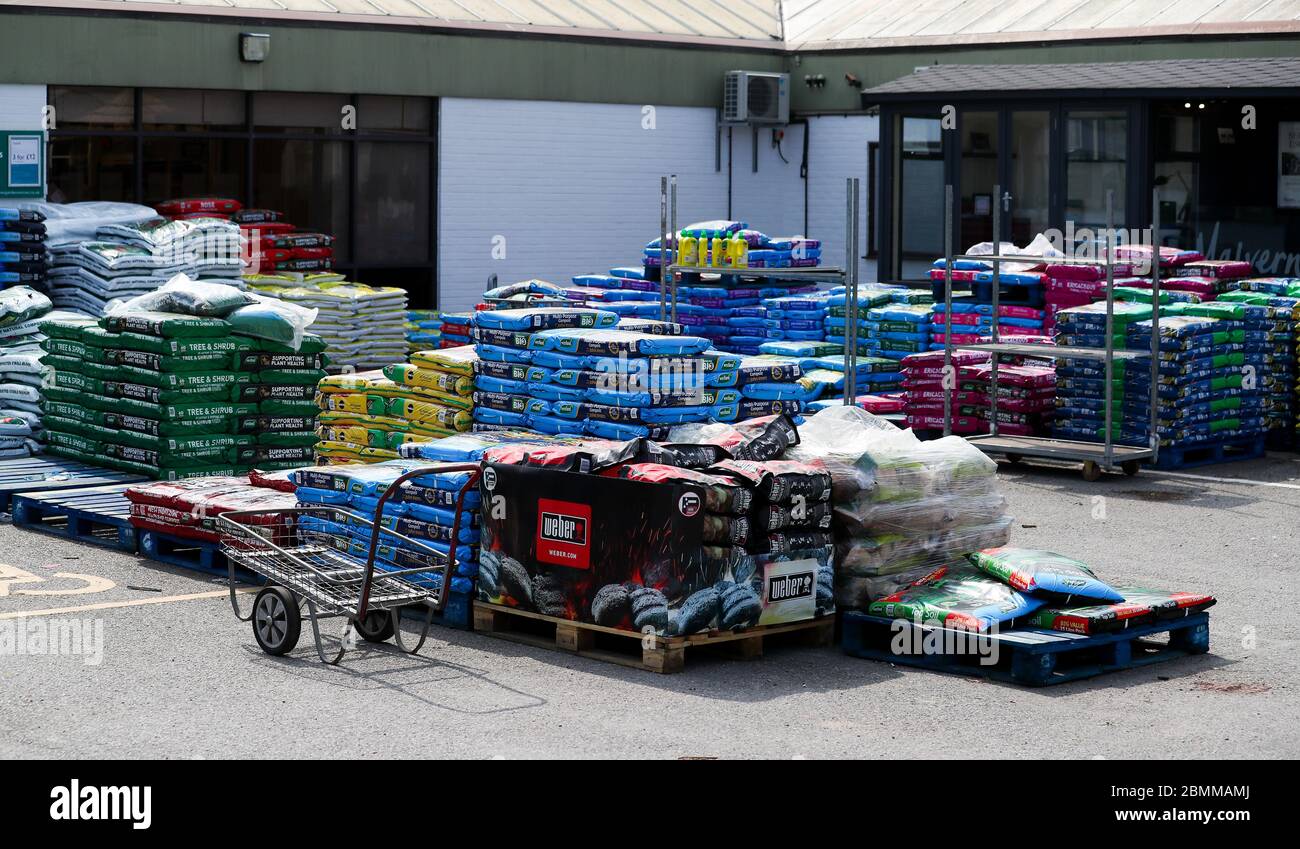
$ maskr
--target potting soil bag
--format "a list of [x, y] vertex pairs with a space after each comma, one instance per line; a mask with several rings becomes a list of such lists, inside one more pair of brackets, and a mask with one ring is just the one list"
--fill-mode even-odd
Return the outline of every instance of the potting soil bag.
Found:
[[264, 296], [253, 296], [257, 302], [240, 308], [229, 314], [227, 318], [231, 331], [236, 334], [275, 343], [297, 351], [301, 345], [306, 328], [311, 325], [318, 315], [318, 310], [305, 308], [286, 302]]
[[104, 316], [99, 323], [104, 330], [117, 333], [126, 332], [166, 338], [207, 338], [227, 336], [231, 331], [231, 324], [222, 318], [194, 316], [157, 312], [120, 312]]
[[671, 337], [612, 329], [557, 329], [542, 331], [533, 335], [530, 343], [533, 348], [564, 353], [616, 357], [621, 354], [646, 357], [661, 356], [688, 356], [702, 353], [710, 347], [709, 340], [699, 337], [689, 336]]
[[1123, 595], [1126, 603], [1146, 606], [1157, 619], [1166, 619], [1177, 618], [1207, 609], [1216, 603], [1215, 597], [1207, 594], [1188, 592], [1178, 592], [1127, 586], [1118, 586], [1114, 588]]
[[513, 331], [535, 331], [565, 328], [609, 328], [615, 326], [619, 319], [617, 314], [603, 310], [562, 307], [541, 307], [532, 309], [479, 311], [475, 314], [474, 320], [476, 327]]
[[1007, 583], [1016, 589], [1052, 598], [1069, 599], [1091, 598], [1111, 602], [1120, 602], [1126, 600], [1117, 590], [1098, 579], [1089, 567], [1081, 562], [1055, 553], [1037, 550], [1001, 547], [974, 552], [969, 555], [970, 562], [977, 568]]
[[870, 603], [867, 611], [878, 616], [973, 631], [983, 632], [999, 626], [1011, 627], [1016, 621], [1030, 615], [1044, 605], [1044, 600], [1029, 596], [986, 574], [967, 565], [959, 564], [940, 568], [909, 587]]
[[53, 309], [53, 305], [47, 296], [26, 286], [15, 286], [10, 288], [0, 289], [0, 327], [22, 323], [49, 313]]
[[802, 376], [802, 369], [797, 359], [775, 356], [752, 356], [740, 358], [733, 370], [737, 375], [735, 383], [730, 385], [743, 386], [752, 383], [789, 383]]
[[470, 375], [451, 373], [433, 368], [424, 368], [411, 364], [400, 363], [384, 367], [382, 371], [385, 376], [396, 383], [456, 395], [467, 396], [473, 392], [474, 382]]
[[184, 274], [178, 274], [154, 291], [110, 306], [109, 314], [124, 312], [160, 312], [224, 318], [241, 307], [255, 303], [254, 297], [234, 286], [221, 283], [192, 280]]
[[1066, 607], [1050, 606], [1041, 608], [1023, 621], [1026, 626], [1086, 635], [1115, 631], [1151, 621], [1155, 616], [1152, 608], [1144, 604], [1125, 601], [1121, 602]]

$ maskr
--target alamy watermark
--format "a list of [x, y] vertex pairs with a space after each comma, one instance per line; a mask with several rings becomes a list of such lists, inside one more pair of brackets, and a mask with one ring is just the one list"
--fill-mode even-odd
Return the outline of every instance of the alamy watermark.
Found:
[[26, 617], [0, 621], [0, 657], [30, 656], [79, 657], [85, 666], [98, 666], [103, 662], [104, 619], [81, 619], [66, 617]]

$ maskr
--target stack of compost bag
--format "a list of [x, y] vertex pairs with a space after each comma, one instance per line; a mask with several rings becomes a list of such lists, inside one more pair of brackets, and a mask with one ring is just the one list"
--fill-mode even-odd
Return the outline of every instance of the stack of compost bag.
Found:
[[[216, 518], [226, 512], [288, 510], [297, 506], [297, 499], [293, 494], [253, 483], [248, 477], [210, 476], [129, 486], [125, 494], [130, 503], [129, 522], [136, 529], [209, 542], [219, 542], [224, 534]], [[274, 516], [248, 517], [244, 521], [266, 523], [274, 522]]]
[[1212, 595], [1110, 584], [1098, 578], [1094, 570], [1081, 561], [1054, 552], [1004, 547], [996, 547], [970, 553], [964, 560], [942, 566], [912, 584], [870, 603], [867, 611], [879, 616], [973, 632], [1007, 630], [1019, 625], [1085, 635], [1110, 633], [1141, 625], [1185, 617], [1213, 606], [1217, 600]]
[[764, 322], [765, 334], [769, 340], [779, 340], [821, 342], [826, 338], [826, 319], [828, 315], [830, 294], [822, 292], [810, 292], [805, 294], [794, 294], [763, 298], [761, 304], [766, 313]]
[[573, 307], [542, 307], [518, 310], [489, 310], [475, 313], [474, 335], [479, 361], [476, 367], [474, 418], [477, 429], [522, 428], [552, 435], [591, 435], [622, 439], [656, 435], [674, 423], [706, 420], [722, 400], [706, 383], [706, 373], [716, 362], [702, 356], [710, 343], [702, 337], [663, 334], [664, 327], [647, 327], [650, 332], [622, 329], [620, 316], [608, 310]]
[[[469, 487], [462, 500], [459, 528], [455, 528], [457, 499], [470, 480], [469, 472], [432, 472], [406, 481], [390, 496], [378, 518], [382, 529], [376, 552], [376, 568], [387, 571], [427, 566], [435, 571], [453, 552], [457, 561], [450, 588], [453, 593], [470, 594], [478, 567], [479, 515], [480, 496], [477, 487]], [[367, 558], [381, 498], [402, 474], [430, 465], [425, 459], [396, 459], [366, 465], [322, 466], [299, 469], [292, 473], [298, 503], [304, 506], [332, 506], [342, 511], [306, 516], [299, 520], [305, 530], [319, 532], [323, 541], [363, 564]], [[437, 571], [406, 578], [429, 588], [438, 586], [442, 578]]]
[[442, 321], [441, 314], [436, 310], [407, 310], [404, 328], [407, 342], [408, 352], [422, 351], [442, 347]]
[[[1238, 303], [1264, 308], [1267, 352], [1257, 352], [1264, 356], [1267, 373], [1275, 380], [1276, 388], [1265, 397], [1269, 434], [1277, 434], [1282, 443], [1287, 442], [1283, 434], [1293, 437], [1297, 426], [1297, 417], [1300, 407], [1297, 403], [1297, 380], [1300, 376], [1297, 366], [1297, 358], [1300, 354], [1300, 334], [1296, 334], [1296, 324], [1300, 319], [1300, 288], [1294, 296], [1279, 295], [1253, 291], [1232, 291], [1219, 297], [1217, 303]], [[1283, 348], [1288, 352], [1284, 355], [1278, 352]]]
[[40, 328], [46, 336], [44, 364], [54, 372], [43, 392], [43, 419], [50, 453], [164, 479], [204, 475], [235, 475], [255, 467], [274, 470], [309, 461], [314, 437], [313, 407], [301, 405], [323, 372], [318, 341], [303, 333], [313, 314], [262, 301], [231, 286], [192, 281], [180, 275], [155, 292], [118, 305], [99, 321], [48, 316]]
[[45, 288], [49, 267], [49, 258], [47, 248], [47, 229], [44, 215], [39, 211], [0, 206], [0, 288], [23, 285]]
[[50, 247], [52, 266], [48, 280], [51, 297], [57, 306], [78, 309], [93, 315], [102, 315], [110, 301], [136, 296], [155, 290], [177, 275], [184, 274], [193, 279], [211, 280], [238, 286], [242, 264], [239, 228], [229, 221], [211, 217], [177, 220], [157, 216], [141, 220], [101, 224], [94, 239], [61, 242]]
[[989, 362], [990, 355], [986, 352], [966, 351], [953, 351], [951, 361], [954, 372], [951, 379], [945, 379], [945, 353], [940, 350], [906, 356], [901, 362], [905, 400], [906, 426], [923, 431], [943, 430], [945, 424], [944, 413], [945, 393], [951, 402], [952, 423], [951, 432], [957, 434], [983, 433], [987, 428], [975, 405], [968, 403], [970, 389], [962, 390], [962, 384], [980, 380], [976, 368]]
[[388, 364], [381, 370], [334, 375], [319, 380], [315, 402], [320, 407], [316, 461], [322, 464], [340, 464], [397, 459], [399, 447], [407, 443], [428, 441], [470, 430], [473, 422], [473, 367], [477, 357], [472, 346], [414, 352], [410, 362]]
[[53, 310], [49, 298], [24, 284], [0, 289], [0, 459], [29, 456], [41, 450], [40, 390], [46, 370], [41, 363], [43, 353], [40, 344], [44, 337], [39, 332], [39, 322]]
[[[1052, 434], [1058, 438], [1097, 441], [1103, 438], [1106, 390], [1104, 361], [1095, 359], [1062, 358], [1057, 361], [1055, 413], [1052, 424]], [[1055, 315], [1055, 343], [1062, 346], [1104, 348], [1107, 308], [1105, 301], [1086, 305], [1064, 308]], [[1153, 308], [1148, 304], [1127, 301], [1114, 303], [1112, 339], [1114, 350], [1126, 348], [1128, 339], [1126, 326], [1151, 318]], [[1115, 359], [1112, 363], [1112, 423], [1117, 426], [1124, 417], [1126, 376], [1134, 372], [1149, 371], [1149, 363], [1140, 366], [1136, 361]], [[1147, 410], [1148, 396], [1134, 397], [1136, 409]], [[1146, 444], [1145, 438], [1135, 444]]]
[[[719, 368], [708, 376], [708, 381], [719, 388], [736, 390], [739, 399], [715, 406], [709, 417], [720, 422], [734, 422], [781, 414], [798, 416], [808, 404], [818, 399], [835, 381], [835, 376], [824, 374], [817, 377], [806, 376], [800, 359], [769, 354], [733, 357], [728, 355], [718, 359]], [[838, 377], [842, 386], [842, 372]]]
[[406, 332], [407, 291], [396, 287], [375, 287], [339, 280], [334, 276], [316, 281], [304, 276], [301, 280], [278, 274], [250, 277], [247, 281], [254, 291], [300, 306], [319, 311], [312, 329], [327, 343], [326, 352], [333, 364], [358, 370], [374, 369], [405, 358], [408, 351]]
[[[953, 345], [979, 344], [991, 341], [994, 318], [994, 309], [991, 304], [968, 302], [953, 302], [951, 316], [952, 338]], [[1045, 336], [1046, 311], [1039, 308], [1015, 305], [998, 305], [997, 320], [1000, 338], [1010, 335]], [[931, 350], [943, 350], [947, 336], [949, 315], [943, 303], [932, 304], [931, 333]]]
[[831, 475], [836, 543], [836, 605], [850, 609], [866, 609], [870, 602], [894, 593], [942, 566], [956, 562], [970, 552], [1008, 542], [1011, 520], [996, 480], [996, 463], [959, 436], [923, 441], [855, 407], [830, 408], [809, 417], [800, 428], [800, 443], [788, 449], [785, 456], [825, 470]]

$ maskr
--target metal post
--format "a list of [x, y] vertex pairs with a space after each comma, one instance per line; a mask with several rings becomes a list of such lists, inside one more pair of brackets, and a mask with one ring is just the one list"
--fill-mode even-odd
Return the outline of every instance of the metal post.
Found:
[[1157, 430], [1159, 415], [1159, 398], [1157, 389], [1159, 354], [1160, 277], [1159, 255], [1160, 237], [1160, 191], [1156, 187], [1153, 191], [1152, 249], [1152, 309], [1150, 343], [1151, 356], [1150, 375], [1150, 422], [1149, 445], [1152, 451], [1151, 463], [1157, 463], [1159, 450], [1159, 439]]
[[[992, 289], [992, 317], [991, 340], [996, 345], [999, 341], [999, 326], [1001, 255], [1001, 206], [1000, 199], [1002, 195], [1001, 186], [996, 184], [993, 187], [992, 224], [994, 251]], [[999, 354], [995, 348], [990, 355], [990, 412], [989, 433], [995, 438], [998, 434], [998, 405], [997, 401], [998, 391], [998, 374]]]
[[[663, 321], [666, 317], [666, 278], [668, 273], [667, 250], [668, 228], [667, 215], [667, 208], [668, 180], [667, 176], [661, 176], [660, 219], [660, 279], [659, 291], [660, 299], [660, 309], [659, 318]], [[674, 262], [677, 260], [674, 252]], [[677, 247], [674, 243], [675, 252]]]
[[952, 392], [955, 388], [955, 379], [952, 391], [947, 385], [950, 376], [954, 376], [952, 361], [952, 275], [953, 253], [952, 239], [953, 189], [952, 184], [946, 184], [944, 201], [945, 289], [944, 301], [945, 305], [945, 324], [944, 367], [941, 385], [944, 407], [944, 437], [952, 434]]
[[[845, 265], [844, 269], [845, 299], [845, 341], [844, 362], [845, 366], [844, 405], [853, 406], [855, 399], [855, 388], [850, 385], [850, 368], [855, 367], [854, 363], [856, 351], [857, 303], [855, 294], [852, 290], [853, 230], [853, 193], [852, 178], [846, 178], [845, 237]], [[854, 382], [857, 375], [853, 375]]]
[[856, 405], [859, 325], [858, 320], [859, 296], [859, 278], [858, 257], [860, 253], [860, 181], [856, 177], [851, 180], [852, 195], [851, 216], [852, 237], [851, 244], [850, 262], [846, 269], [846, 273], [850, 288], [853, 306], [853, 343], [846, 375], [846, 387], [852, 403]]
[[[674, 173], [670, 178], [671, 193], [670, 202], [670, 231], [673, 235], [674, 245], [678, 234], [677, 227], [677, 177]], [[667, 284], [671, 298], [671, 321], [677, 323], [678, 296], [677, 291], [677, 279], [675, 273], [670, 273]], [[677, 264], [678, 260], [675, 254], [673, 265]]]
[[1106, 285], [1105, 289], [1107, 308], [1104, 370], [1105, 376], [1104, 394], [1105, 398], [1105, 434], [1103, 467], [1108, 468], [1112, 466], [1113, 454], [1113, 437], [1112, 432], [1113, 420], [1114, 312], [1113, 274], [1114, 230], [1113, 190], [1108, 190], [1106, 196], [1107, 222], [1103, 240], [1105, 255]]

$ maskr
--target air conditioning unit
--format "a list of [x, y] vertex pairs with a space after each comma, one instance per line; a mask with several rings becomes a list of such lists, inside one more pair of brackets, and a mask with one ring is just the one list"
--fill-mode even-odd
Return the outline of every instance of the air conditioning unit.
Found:
[[789, 74], [768, 72], [728, 71], [724, 78], [723, 123], [760, 124], [786, 124], [789, 120]]

